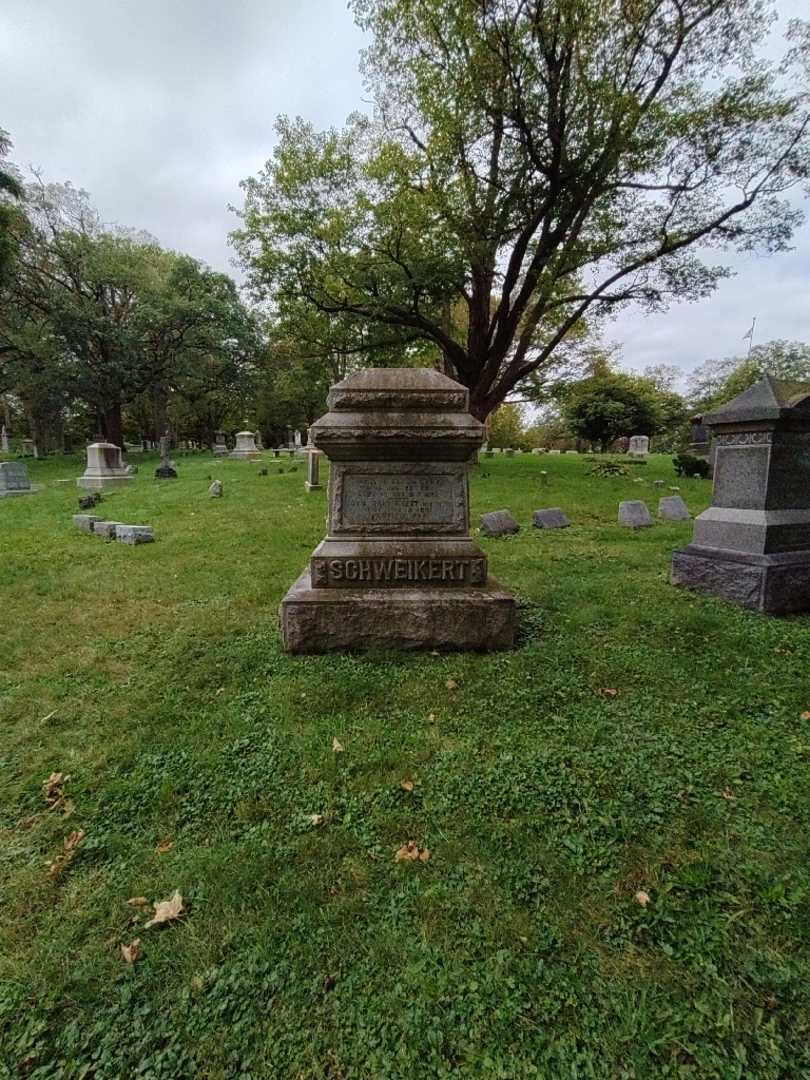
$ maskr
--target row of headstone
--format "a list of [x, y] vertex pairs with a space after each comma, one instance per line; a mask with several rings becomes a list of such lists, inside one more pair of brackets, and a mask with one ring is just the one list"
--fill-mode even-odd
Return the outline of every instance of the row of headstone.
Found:
[[[521, 527], [508, 509], [484, 513], [480, 519], [480, 530], [483, 536], [494, 537], [516, 534]], [[532, 516], [532, 523], [534, 527], [544, 529], [556, 529], [569, 527], [571, 523], [563, 511], [558, 507], [535, 510]]]
[[78, 528], [86, 532], [108, 539], [113, 539], [120, 543], [132, 546], [155, 541], [153, 526], [134, 525], [100, 519], [92, 515], [81, 514], [73, 516], [73, 524]]
[[[619, 503], [618, 523], [628, 527], [637, 528], [650, 527], [655, 523], [645, 502], [639, 500], [626, 500]], [[658, 506], [658, 516], [661, 520], [670, 521], [678, 521], [691, 520], [691, 515], [683, 499], [678, 494], [660, 498]]]

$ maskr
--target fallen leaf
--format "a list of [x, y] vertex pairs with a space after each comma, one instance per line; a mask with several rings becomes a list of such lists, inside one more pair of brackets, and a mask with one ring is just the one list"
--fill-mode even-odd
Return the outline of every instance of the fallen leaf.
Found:
[[63, 840], [63, 853], [55, 859], [47, 863], [49, 876], [55, 880], [71, 862], [78, 848], [85, 836], [85, 830], [74, 830]]
[[650, 901], [650, 897], [646, 891], [640, 890], [635, 893], [634, 898], [642, 907], [646, 907]]
[[123, 958], [127, 964], [134, 964], [141, 956], [140, 939], [134, 939], [129, 945], [121, 944], [120, 948]]
[[338, 753], [344, 751], [344, 747], [335, 736], [334, 738], [333, 736], [332, 747], [333, 752]]
[[431, 712], [428, 716], [427, 718], [427, 722], [432, 724], [435, 723], [435, 714]]
[[730, 788], [727, 787], [720, 793], [723, 798], [727, 800], [732, 801], [736, 800], [736, 796]]
[[405, 861], [420, 861], [425, 862], [429, 860], [430, 856], [430, 852], [428, 848], [421, 849], [414, 841], [409, 841], [398, 849], [394, 857], [396, 862]]
[[810, 710], [809, 710], [802, 712], [800, 715], [800, 719], [805, 720], [810, 720]]
[[39, 721], [42, 725], [45, 723], [56, 715], [56, 710], [53, 710]]
[[66, 782], [70, 779], [69, 775], [61, 772], [53, 772], [43, 783], [44, 793], [44, 797], [49, 806], [54, 808], [60, 805], [64, 799], [64, 793], [63, 789]]
[[173, 842], [170, 838], [166, 838], [159, 842], [155, 849], [155, 854], [163, 854], [168, 852], [173, 847]]
[[172, 897], [168, 900], [152, 902], [155, 913], [154, 917], [145, 924], [145, 930], [153, 926], [173, 921], [179, 918], [185, 911], [183, 903], [183, 899], [179, 891], [175, 891]]
[[412, 792], [414, 789], [414, 782], [410, 780], [401, 780], [400, 786], [404, 791], [408, 792]]
[[448, 678], [445, 685], [448, 690], [454, 690], [458, 689], [458, 684], [453, 678]]
[[309, 816], [309, 820], [312, 825], [317, 827], [324, 823], [324, 815], [320, 814], [313, 814]]
[[337, 981], [336, 976], [332, 975], [328, 975], [324, 977], [323, 988], [326, 993], [330, 991], [335, 987]]
[[127, 900], [127, 905], [135, 907], [145, 907], [149, 906], [149, 902], [147, 898], [142, 896], [134, 897]]
[[71, 852], [81, 843], [85, 836], [85, 830], [73, 830], [64, 841], [64, 846], [65, 852]]
[[613, 698], [618, 695], [618, 690], [613, 688], [599, 688], [598, 693], [605, 697]]

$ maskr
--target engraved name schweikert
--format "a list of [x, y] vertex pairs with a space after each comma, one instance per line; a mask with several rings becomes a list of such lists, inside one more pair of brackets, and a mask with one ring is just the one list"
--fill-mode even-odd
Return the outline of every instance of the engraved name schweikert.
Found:
[[383, 587], [394, 585], [432, 584], [442, 586], [458, 584], [482, 584], [486, 576], [486, 564], [484, 559], [453, 558], [449, 559], [387, 558], [348, 558], [344, 559], [318, 559], [313, 561], [314, 580], [317, 584], [346, 587], [361, 583], [365, 585], [373, 584]]

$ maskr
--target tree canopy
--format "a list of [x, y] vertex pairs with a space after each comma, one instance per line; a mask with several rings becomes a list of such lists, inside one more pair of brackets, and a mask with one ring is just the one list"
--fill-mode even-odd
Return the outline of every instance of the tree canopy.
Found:
[[[428, 341], [443, 358], [446, 370], [470, 388], [473, 412], [483, 418], [522, 382], [544, 367], [586, 313], [594, 319], [632, 301], [653, 309], [706, 296], [727, 271], [706, 259], [714, 249], [774, 252], [784, 249], [800, 216], [784, 195], [808, 177], [808, 97], [789, 82], [801, 60], [802, 26], [797, 24], [782, 67], [764, 60], [762, 48], [770, 23], [768, 5], [757, 0], [417, 0], [352, 0], [357, 21], [372, 36], [363, 67], [374, 116], [353, 115], [343, 129], [320, 132], [303, 119], [277, 121], [278, 146], [261, 174], [244, 182], [245, 203], [234, 241], [255, 292], [279, 308], [296, 298], [325, 316], [389, 335], [403, 349], [416, 340]], [[462, 330], [449, 314], [458, 302], [467, 310]]]
[[796, 341], [774, 340], [753, 347], [748, 354], [710, 360], [696, 369], [689, 379], [688, 398], [690, 405], [695, 412], [708, 411], [738, 395], [767, 374], [782, 380], [810, 383], [810, 345]]

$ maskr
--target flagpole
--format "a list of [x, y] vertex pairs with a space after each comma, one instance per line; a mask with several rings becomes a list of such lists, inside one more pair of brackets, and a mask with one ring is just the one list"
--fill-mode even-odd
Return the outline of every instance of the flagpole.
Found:
[[756, 323], [756, 317], [754, 315], [751, 328], [748, 335], [749, 341], [747, 359], [750, 359], [750, 355], [753, 341], [754, 331]]

